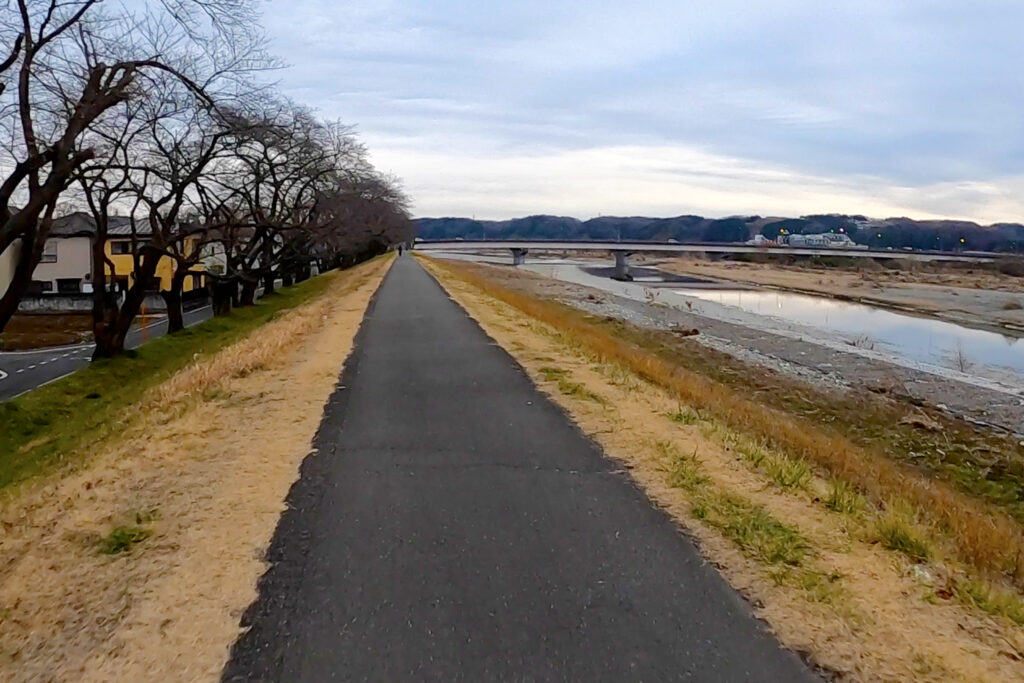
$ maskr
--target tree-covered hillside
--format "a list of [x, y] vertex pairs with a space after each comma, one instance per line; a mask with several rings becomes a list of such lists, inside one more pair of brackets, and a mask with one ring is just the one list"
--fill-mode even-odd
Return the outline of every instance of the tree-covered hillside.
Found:
[[462, 218], [423, 218], [416, 220], [419, 236], [424, 239], [577, 239], [602, 240], [742, 242], [759, 234], [774, 240], [781, 234], [808, 234], [826, 232], [845, 232], [857, 243], [877, 247], [951, 250], [956, 249], [1009, 252], [1024, 252], [1024, 224], [1002, 223], [984, 226], [972, 222], [947, 220], [916, 220], [908, 218], [870, 219], [861, 215], [824, 214], [791, 218], [754, 216], [713, 219], [690, 215], [667, 218], [632, 217], [601, 217], [583, 221], [569, 217], [539, 215], [502, 221], [487, 221]]

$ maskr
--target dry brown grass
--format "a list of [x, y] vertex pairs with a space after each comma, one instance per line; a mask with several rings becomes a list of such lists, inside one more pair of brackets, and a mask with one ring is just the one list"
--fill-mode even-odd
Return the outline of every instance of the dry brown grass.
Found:
[[391, 260], [379, 259], [341, 273], [329, 274], [330, 284], [319, 297], [253, 331], [249, 336], [186, 368], [153, 389], [120, 426], [119, 433], [89, 444], [94, 455], [72, 471], [63, 470], [31, 482], [0, 503], [0, 681], [217, 681], [238, 632], [240, 615], [255, 597], [257, 580], [265, 570], [265, 551], [310, 444], [367, 305]]
[[434, 265], [562, 333], [603, 362], [621, 364], [639, 376], [670, 391], [680, 402], [711, 411], [733, 429], [764, 438], [771, 446], [820, 467], [831, 476], [849, 482], [882, 506], [894, 498], [912, 503], [938, 529], [948, 535], [959, 558], [986, 574], [1010, 577], [1018, 587], [1024, 586], [1024, 533], [1014, 521], [1001, 512], [919, 472], [898, 465], [881, 452], [857, 446], [841, 435], [747, 399], [728, 387], [670, 363], [619, 338], [589, 321], [584, 313], [558, 303], [539, 299], [507, 289], [468, 269], [447, 262]]
[[213, 357], [192, 364], [149, 392], [141, 403], [140, 409], [145, 412], [163, 406], [194, 401], [219, 390], [230, 380], [248, 375], [264, 368], [273, 361], [282, 357], [294, 348], [296, 341], [321, 325], [332, 303], [329, 298], [323, 297], [307, 305], [287, 312], [266, 326], [260, 334], [251, 336], [225, 349]]

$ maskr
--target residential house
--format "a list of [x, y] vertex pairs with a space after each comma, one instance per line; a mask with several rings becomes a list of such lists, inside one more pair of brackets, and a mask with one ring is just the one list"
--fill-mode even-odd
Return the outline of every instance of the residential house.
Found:
[[50, 293], [71, 294], [83, 292], [87, 289], [84, 284], [92, 280], [92, 264], [91, 251], [92, 237], [95, 231], [93, 220], [86, 214], [77, 212], [72, 214], [55, 219], [49, 236], [45, 244], [40, 261], [33, 273], [32, 280], [28, 293], [33, 294]]
[[[93, 278], [91, 249], [95, 233], [95, 222], [88, 213], [76, 212], [55, 219], [38, 265], [34, 271], [32, 281], [27, 293], [31, 295], [48, 294], [70, 294], [90, 292]], [[132, 244], [132, 228], [130, 218], [123, 216], [113, 216], [109, 219], [108, 238], [105, 248], [107, 258], [113, 269], [108, 265], [108, 279], [121, 289], [126, 289], [134, 283], [134, 262]], [[167, 256], [160, 260], [149, 290], [169, 289], [175, 267], [175, 261]], [[18, 243], [0, 255], [0, 295], [4, 292], [13, 274]], [[202, 274], [192, 274], [184, 283], [185, 293], [203, 287], [205, 283]], [[146, 238], [150, 230], [148, 221], [137, 221], [136, 229], [138, 237]], [[198, 239], [185, 238], [185, 251], [198, 248]], [[205, 269], [204, 258], [192, 269], [201, 271]]]
[[223, 275], [227, 273], [227, 265], [228, 259], [225, 245], [222, 240], [220, 231], [214, 230], [207, 234], [206, 241], [200, 248], [199, 269], [212, 274]]
[[[32, 292], [37, 293], [70, 293], [90, 291], [93, 279], [91, 250], [95, 232], [95, 222], [91, 216], [81, 211], [55, 220], [41, 260], [33, 274]], [[108, 280], [121, 289], [126, 289], [135, 283], [135, 261], [133, 252], [131, 219], [124, 216], [110, 216], [108, 224], [108, 237], [105, 247]], [[173, 259], [164, 256], [160, 261], [148, 290], [169, 289], [176, 265]], [[187, 292], [204, 287], [203, 275], [194, 274], [186, 279], [183, 289]], [[148, 221], [138, 220], [135, 227], [136, 239], [145, 239], [151, 233]], [[197, 248], [198, 239], [185, 238], [185, 252]], [[193, 269], [204, 270], [203, 263], [198, 263]]]
[[[106, 258], [114, 267], [113, 272], [108, 271], [108, 277], [121, 289], [127, 289], [135, 284], [135, 260], [132, 245], [132, 227], [131, 220], [124, 216], [112, 216], [106, 232]], [[164, 256], [157, 265], [157, 270], [150, 285], [145, 288], [155, 292], [163, 289], [170, 289], [171, 283], [174, 273], [174, 260]], [[135, 239], [145, 239], [153, 233], [148, 220], [135, 220]], [[186, 292], [197, 287], [194, 279], [187, 279], [184, 288]]]
[[[27, 294], [56, 293], [76, 293], [81, 291], [81, 282], [89, 278], [91, 270], [90, 247], [90, 236], [93, 232], [91, 223], [86, 224], [83, 220], [84, 213], [55, 219], [50, 236], [45, 245], [40, 262], [33, 273], [33, 278], [27, 290]], [[0, 255], [0, 294], [4, 293], [12, 278], [21, 246], [21, 241], [17, 241]]]
[[[132, 242], [132, 226], [128, 217], [111, 217], [106, 248], [107, 259], [114, 265], [113, 273], [107, 274], [124, 289], [133, 284], [135, 280]], [[170, 288], [176, 264], [174, 260], [165, 256], [159, 262], [153, 279], [148, 288], [153, 291]], [[205, 286], [204, 276], [198, 273], [194, 273], [185, 280], [183, 291], [188, 292]], [[138, 237], [145, 237], [151, 234], [151, 229], [147, 220], [136, 220], [135, 232]], [[187, 236], [184, 240], [184, 253], [189, 254], [199, 247], [199, 238]], [[201, 259], [192, 269], [201, 271], [205, 269]]]

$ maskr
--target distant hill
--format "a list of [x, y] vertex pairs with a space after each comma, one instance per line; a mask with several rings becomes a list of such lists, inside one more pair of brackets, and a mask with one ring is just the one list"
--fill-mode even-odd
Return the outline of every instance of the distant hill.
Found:
[[774, 240], [783, 230], [793, 235], [826, 232], [847, 232], [856, 243], [877, 247], [953, 250], [959, 248], [985, 251], [1024, 252], [1024, 224], [1002, 223], [984, 226], [971, 222], [948, 220], [916, 220], [908, 218], [871, 219], [861, 215], [821, 214], [793, 218], [749, 216], [714, 219], [691, 215], [668, 218], [628, 217], [601, 217], [583, 221], [569, 217], [538, 215], [502, 221], [487, 221], [464, 218], [420, 218], [415, 221], [419, 236], [425, 239], [572, 239], [650, 241], [686, 241], [743, 242], [759, 233]]

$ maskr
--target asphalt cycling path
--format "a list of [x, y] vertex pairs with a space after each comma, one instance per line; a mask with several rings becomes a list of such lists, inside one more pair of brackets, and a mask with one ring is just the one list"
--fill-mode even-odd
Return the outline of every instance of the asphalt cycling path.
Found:
[[261, 581], [259, 597], [242, 619], [249, 629], [235, 645], [223, 679], [230, 681], [668, 681], [795, 681], [816, 679], [799, 658], [779, 645], [740, 597], [702, 559], [694, 545], [562, 411], [537, 390], [515, 361], [493, 342], [410, 256], [398, 259], [374, 298], [314, 443], [319, 452], [305, 460], [270, 548], [271, 568]]

